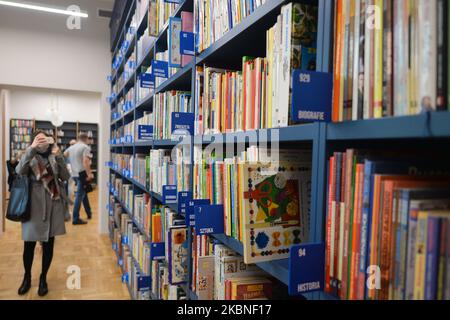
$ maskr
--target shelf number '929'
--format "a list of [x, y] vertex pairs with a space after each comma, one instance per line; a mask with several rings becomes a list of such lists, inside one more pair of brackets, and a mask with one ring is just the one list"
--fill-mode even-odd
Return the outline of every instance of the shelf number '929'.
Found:
[[300, 82], [303, 83], [309, 83], [311, 82], [311, 78], [309, 74], [301, 73], [299, 77], [300, 78]]

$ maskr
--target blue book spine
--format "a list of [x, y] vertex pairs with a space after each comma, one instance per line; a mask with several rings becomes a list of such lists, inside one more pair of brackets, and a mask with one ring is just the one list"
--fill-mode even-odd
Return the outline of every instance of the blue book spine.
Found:
[[[366, 163], [367, 167], [367, 172], [370, 186], [369, 195], [368, 217], [367, 224], [367, 240], [365, 258], [366, 260], [365, 265], [370, 267], [370, 258], [371, 246], [373, 245], [371, 241], [372, 233], [372, 222], [373, 200], [372, 202], [373, 196], [373, 191], [374, 177], [373, 177], [375, 170], [375, 163], [371, 161], [367, 160]], [[369, 294], [369, 289], [366, 285], [365, 298], [367, 298]]]
[[364, 164], [364, 171], [363, 194], [363, 207], [361, 225], [361, 230], [360, 259], [359, 265], [360, 265], [359, 271], [360, 275], [364, 278], [364, 284], [366, 277], [366, 271], [368, 251], [368, 244], [370, 243], [369, 234], [369, 228], [371, 217], [370, 207], [371, 193], [371, 178], [372, 174], [373, 166], [371, 162], [366, 160]]
[[437, 294], [437, 284], [438, 266], [440, 229], [441, 217], [431, 216], [428, 218], [427, 241], [427, 246], [426, 263], [425, 286], [425, 300], [436, 300]]
[[229, 29], [230, 31], [233, 27], [233, 13], [232, 4], [233, 0], [228, 0], [228, 15]]

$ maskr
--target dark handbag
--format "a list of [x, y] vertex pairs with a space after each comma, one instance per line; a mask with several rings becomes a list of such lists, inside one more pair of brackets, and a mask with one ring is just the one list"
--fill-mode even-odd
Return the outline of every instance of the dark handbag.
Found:
[[81, 183], [83, 188], [86, 193], [90, 193], [93, 192], [93, 188], [90, 182], [87, 181], [87, 175], [86, 171], [83, 171], [79, 173], [80, 184]]
[[30, 220], [30, 196], [31, 182], [29, 177], [21, 175], [16, 175], [12, 183], [6, 216], [7, 219], [16, 222], [25, 222]]

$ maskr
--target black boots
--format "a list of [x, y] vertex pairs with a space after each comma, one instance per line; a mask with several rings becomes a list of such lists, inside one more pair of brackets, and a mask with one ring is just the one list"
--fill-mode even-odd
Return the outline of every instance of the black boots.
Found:
[[[29, 276], [25, 275], [22, 283], [19, 289], [18, 290], [18, 294], [21, 295], [25, 295], [30, 290], [31, 286], [31, 276]], [[41, 298], [42, 297], [48, 294], [48, 287], [45, 276], [41, 275], [40, 278], [38, 290], [38, 294]]]
[[24, 295], [30, 290], [31, 286], [31, 276], [25, 275], [22, 283], [19, 289], [18, 290], [18, 294], [20, 295]]
[[45, 275], [44, 277], [42, 274], [40, 277], [40, 279], [38, 291], [38, 295], [41, 297], [46, 296], [48, 292], [48, 288]]

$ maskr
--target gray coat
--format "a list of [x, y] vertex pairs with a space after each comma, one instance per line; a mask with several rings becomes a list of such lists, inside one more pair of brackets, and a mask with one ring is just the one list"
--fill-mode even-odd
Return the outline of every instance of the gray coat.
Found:
[[[22, 157], [15, 171], [21, 175], [30, 175], [31, 186], [30, 205], [31, 216], [30, 220], [22, 224], [22, 239], [25, 241], [37, 241], [46, 242], [52, 237], [65, 234], [65, 222], [70, 216], [64, 188], [61, 183], [57, 183], [60, 195], [62, 195], [59, 200], [52, 200], [50, 195], [45, 189], [41, 181], [37, 181], [36, 177], [30, 167], [30, 163], [38, 152], [33, 148], [29, 147]], [[62, 180], [66, 181], [71, 177], [68, 171], [63, 157], [51, 155], [47, 159], [43, 159], [46, 163], [50, 162], [56, 181]]]

